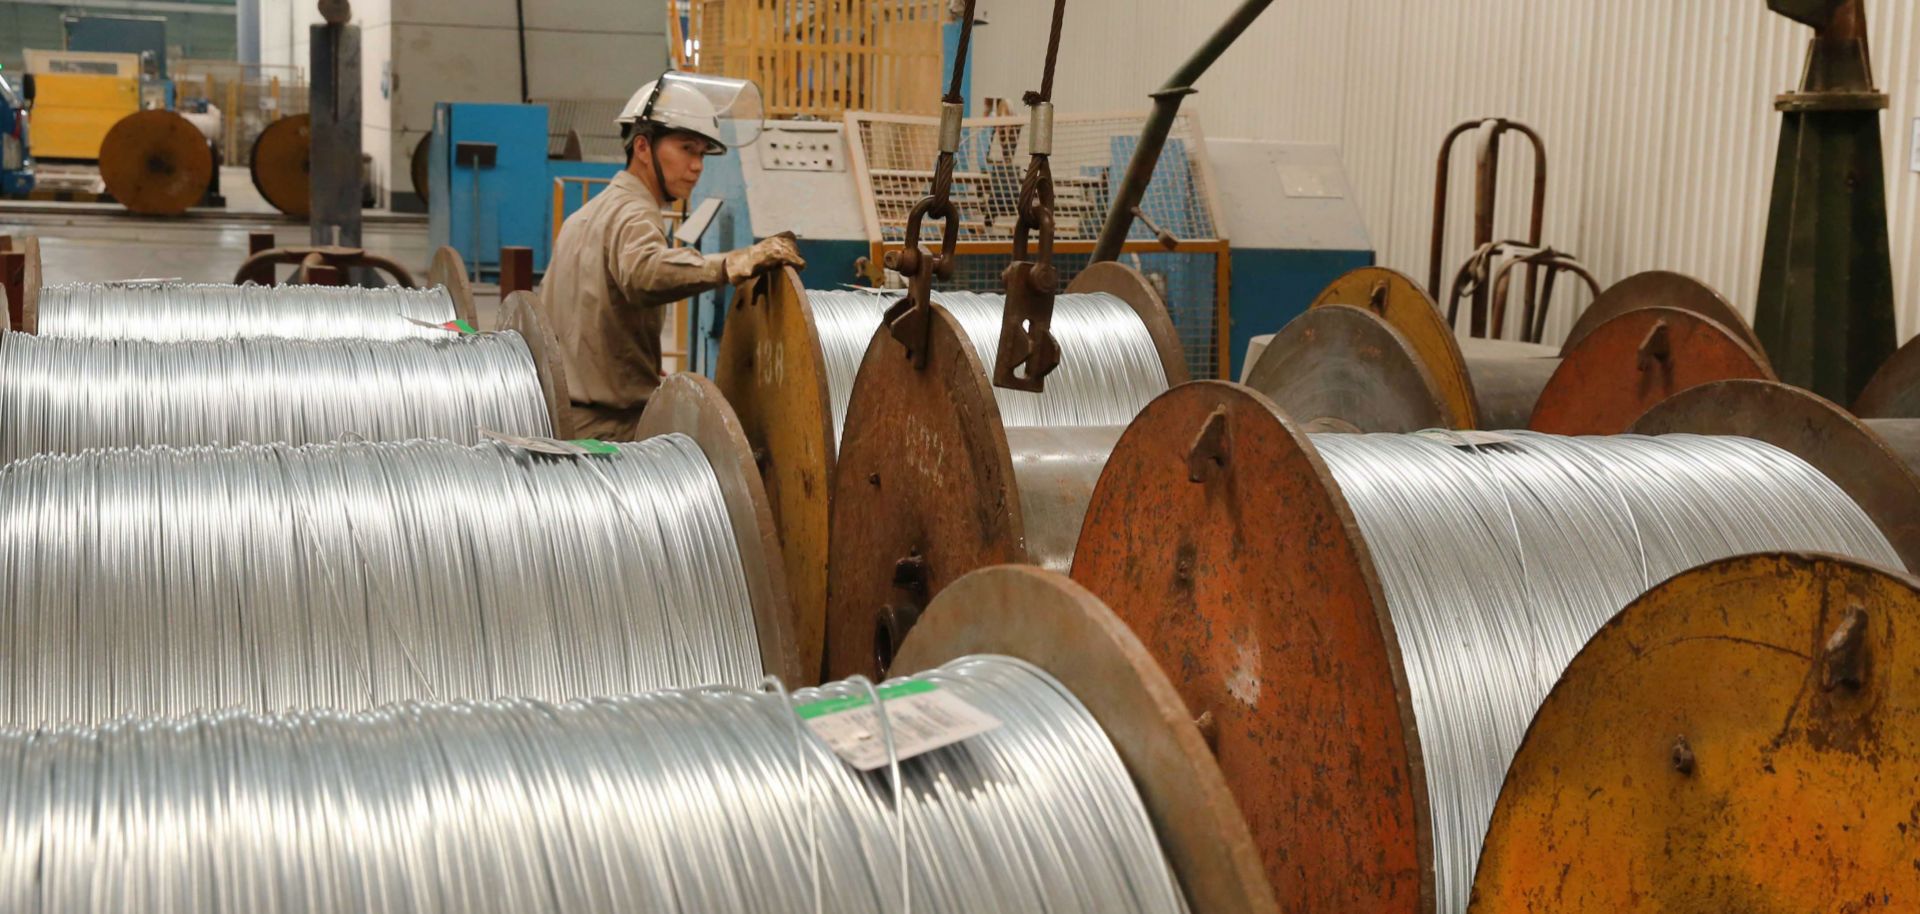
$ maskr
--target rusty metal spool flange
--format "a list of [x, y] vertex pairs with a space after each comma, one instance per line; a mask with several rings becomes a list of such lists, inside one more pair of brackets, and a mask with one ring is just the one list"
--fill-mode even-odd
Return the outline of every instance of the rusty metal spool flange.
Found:
[[[0, 304], [5, 309], [5, 313], [0, 313], [0, 331], [14, 331], [32, 333], [37, 331], [38, 303], [44, 279], [41, 251], [37, 235], [7, 236], [7, 247], [21, 256], [23, 268], [18, 309], [11, 300]], [[12, 324], [15, 310], [21, 315], [18, 325]]]
[[788, 267], [744, 283], [736, 292], [722, 338], [715, 376], [716, 384], [736, 410], [759, 465], [783, 546], [787, 578], [798, 616], [796, 631], [803, 658], [823, 656], [827, 593], [829, 503], [836, 453], [826, 366], [815, 320], [799, 275]]
[[1184, 703], [1139, 639], [1087, 590], [1058, 575], [1035, 568], [1013, 566], [982, 569], [958, 580], [938, 597], [903, 645], [896, 667], [903, 673], [923, 671], [969, 655], [1002, 655], [1031, 662], [1057, 679], [1081, 701], [1111, 741], [1129, 771], [1192, 910], [1233, 914], [1276, 914], [1280, 909], [1264, 876], [1247, 827]]
[[1473, 386], [1459, 341], [1430, 296], [1411, 277], [1386, 268], [1368, 267], [1354, 270], [1333, 281], [1313, 302], [1313, 307], [1342, 304], [1371, 310], [1400, 332], [1430, 373], [1450, 417], [1446, 428], [1479, 428]]
[[467, 265], [457, 250], [450, 246], [442, 246], [435, 251], [429, 267], [428, 278], [429, 285], [438, 285], [447, 289], [453, 301], [456, 318], [467, 321], [483, 329], [494, 329], [482, 326], [468, 277]]
[[1605, 290], [1581, 315], [1563, 343], [1562, 352], [1569, 352], [1598, 327], [1624, 313], [1646, 307], [1665, 307], [1694, 312], [1725, 327], [1752, 351], [1764, 353], [1765, 349], [1744, 317], [1715, 290], [1693, 277], [1669, 271], [1647, 271], [1627, 277]]
[[1642, 596], [1607, 624], [1572, 661], [1536, 716], [1507, 774], [1478, 867], [1472, 911], [1870, 911], [1910, 909], [1920, 893], [1920, 711], [1920, 581], [1834, 557], [1769, 554], [1734, 558], [1682, 573]]
[[533, 359], [556, 438], [567, 439], [576, 437], [576, 430], [568, 425], [572, 412], [569, 408], [569, 385], [557, 340], [539, 317], [537, 297], [528, 292], [517, 292], [509, 296], [501, 305], [499, 329], [517, 332], [524, 340]]
[[1570, 348], [1537, 398], [1529, 425], [1533, 430], [1560, 435], [1609, 435], [1623, 433], [1649, 408], [1679, 392], [1712, 381], [1736, 379], [1776, 380], [1767, 359], [1724, 325], [1692, 311], [1666, 307], [1644, 307], [1621, 313], [1599, 326]]
[[175, 112], [164, 110], [145, 110], [127, 116], [114, 125], [103, 140], [99, 161], [100, 173], [109, 193], [133, 213], [148, 215], [180, 215], [201, 201], [212, 183], [214, 164], [212, 152], [204, 135], [193, 124]]
[[1860, 420], [1828, 401], [1802, 389], [1770, 381], [1732, 380], [1709, 383], [1684, 391], [1653, 407], [1632, 426], [1634, 434], [1686, 433], [1741, 436], [1766, 442], [1801, 457], [1845, 491], [1874, 521], [1909, 568], [1920, 568], [1920, 420]]
[[281, 118], [268, 125], [257, 137], [252, 148], [250, 170], [253, 184], [267, 202], [287, 215], [304, 218], [311, 212], [310, 115], [303, 113]]
[[1246, 385], [1272, 398], [1287, 413], [1311, 429], [1346, 432], [1409, 432], [1452, 425], [1453, 416], [1431, 373], [1404, 335], [1368, 308], [1337, 305], [1310, 308], [1277, 333], [1247, 376]]
[[1854, 404], [1854, 412], [1861, 417], [1877, 419], [1920, 419], [1920, 337], [1916, 337], [1898, 350], [1876, 373]]
[[1400, 651], [1372, 558], [1340, 489], [1306, 435], [1269, 398], [1238, 384], [1204, 381], [1177, 387], [1148, 406], [1119, 440], [1090, 503], [1075, 558], [1074, 577], [1111, 606], [1167, 672], [1194, 718], [1209, 722], [1218, 761], [1260, 847], [1269, 879], [1285, 910], [1431, 912], [1435, 895], [1430, 818], [1418, 733]]
[[666, 378], [650, 399], [637, 427], [640, 439], [673, 433], [684, 434], [696, 442], [706, 456], [722, 492], [748, 587], [764, 669], [792, 687], [817, 684], [817, 661], [802, 662], [794, 640], [794, 622], [771, 511], [740, 422], [712, 382], [697, 374], [679, 373]]
[[[1085, 508], [1118, 428], [1006, 429], [1003, 424], [988, 374], [963, 329], [945, 309], [934, 306], [926, 367], [916, 370], [899, 343], [883, 327], [871, 341], [852, 391], [828, 500], [829, 532], [825, 634], [826, 678], [883, 674], [888, 658], [927, 601], [963, 574], [988, 565], [1019, 563], [1068, 565]], [[1068, 292], [1109, 292], [1128, 302], [1141, 315], [1172, 384], [1186, 380], [1184, 359], [1162, 305], [1139, 273], [1118, 264], [1101, 264], [1078, 275]], [[1063, 459], [1033, 460], [1035, 448], [1072, 447]]]

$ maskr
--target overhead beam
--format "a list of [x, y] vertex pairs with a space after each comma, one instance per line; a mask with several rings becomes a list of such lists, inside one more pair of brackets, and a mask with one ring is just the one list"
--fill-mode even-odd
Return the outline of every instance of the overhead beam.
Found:
[[38, 5], [80, 10], [109, 10], [119, 12], [164, 13], [195, 13], [213, 15], [236, 16], [236, 7], [230, 3], [222, 4], [208, 4], [184, 2], [169, 2], [165, 0], [6, 0], [12, 5]]

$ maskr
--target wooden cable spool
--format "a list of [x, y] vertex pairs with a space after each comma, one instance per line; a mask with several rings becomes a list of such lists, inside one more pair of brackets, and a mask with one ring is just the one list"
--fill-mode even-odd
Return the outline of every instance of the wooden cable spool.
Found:
[[1630, 604], [1579, 652], [1539, 711], [1507, 774], [1481, 857], [1473, 892], [1473, 912], [1760, 911], [1873, 911], [1908, 909], [1920, 895], [1920, 727], [1920, 580], [1832, 557], [1767, 553], [1730, 559], [1681, 573]]
[[1202, 721], [1230, 789], [1243, 810], [1280, 903], [1285, 910], [1432, 911], [1435, 893], [1429, 805], [1409, 687], [1381, 582], [1353, 514], [1307, 434], [1269, 399], [1248, 387], [1203, 380], [1176, 388], [1148, 406], [1122, 436], [1088, 505], [1072, 576], [1106, 601], [1167, 672], [1192, 717]]
[[785, 572], [797, 612], [796, 633], [804, 657], [823, 656], [827, 594], [828, 524], [836, 448], [825, 361], [816, 324], [800, 276], [789, 267], [749, 281], [738, 289], [723, 332], [715, 374], [716, 384], [736, 411], [756, 458], [784, 549]]
[[1130, 772], [1192, 911], [1256, 914], [1281, 911], [1262, 871], [1252, 838], [1207, 746], [1180, 697], [1144, 644], [1091, 593], [1061, 576], [1040, 569], [1014, 566], [989, 568], [961, 577], [934, 599], [922, 619], [902, 646], [894, 668], [904, 674], [924, 671], [965, 656], [988, 654], [1015, 657], [1040, 667], [1071, 691], [1099, 723]]
[[211, 184], [215, 165], [212, 150], [198, 128], [177, 113], [166, 110], [144, 110], [125, 117], [111, 128], [103, 141], [99, 159], [100, 173], [109, 193], [132, 212], [145, 215], [181, 215], [204, 198]]
[[529, 292], [518, 292], [509, 296], [501, 305], [498, 330], [515, 331], [523, 338], [533, 359], [556, 437], [567, 440], [576, 437], [576, 431], [568, 424], [571, 416], [568, 382], [558, 343], [539, 316], [537, 298]]
[[1799, 456], [1844, 490], [1874, 521], [1909, 567], [1920, 568], [1920, 419], [1858, 419], [1840, 407], [1806, 390], [1771, 381], [1732, 380], [1708, 384], [1683, 392], [1653, 408], [1633, 425], [1632, 432], [1643, 434], [1685, 433], [1740, 436], [1763, 441]]
[[818, 657], [804, 657], [796, 643], [793, 606], [790, 602], [770, 505], [740, 421], [712, 381], [696, 374], [680, 373], [667, 378], [650, 399], [637, 428], [641, 440], [675, 432], [688, 436], [701, 448], [713, 470], [725, 500], [750, 595], [764, 669], [791, 687], [818, 684]]
[[1920, 420], [1920, 336], [1900, 348], [1876, 373], [1854, 404], [1854, 413], [1864, 418], [1877, 419], [1903, 418]]
[[307, 217], [311, 210], [310, 115], [302, 113], [281, 118], [268, 125], [255, 140], [251, 153], [250, 173], [254, 185], [266, 201], [285, 214], [301, 218]]
[[1454, 337], [1427, 295], [1402, 274], [1370, 267], [1335, 281], [1310, 310], [1278, 333], [1246, 380], [1316, 431], [1407, 432], [1427, 428], [1528, 428], [1560, 434], [1611, 434], [1621, 432], [1651, 405], [1689, 386], [1727, 378], [1773, 378], [1764, 356], [1741, 341], [1740, 335], [1697, 311], [1655, 304], [1631, 308], [1608, 305], [1613, 316], [1582, 336], [1579, 344], [1563, 351], [1532, 344]]
[[428, 273], [429, 284], [442, 286], [447, 289], [454, 302], [456, 318], [472, 322], [477, 328], [481, 325], [468, 276], [467, 266], [457, 249], [443, 245], [436, 250], [431, 261]]
[[[892, 653], [927, 601], [963, 574], [988, 565], [1019, 563], [1064, 569], [1070, 565], [1082, 515], [1119, 428], [1008, 428], [1003, 425], [987, 371], [956, 319], [936, 305], [925, 368], [917, 371], [900, 343], [884, 330], [876, 334], [865, 356], [850, 402], [830, 495], [825, 633], [827, 678], [884, 674]], [[1067, 293], [1109, 292], [1132, 306], [1148, 328], [1170, 384], [1186, 380], [1185, 360], [1162, 302], [1139, 273], [1118, 264], [1102, 262], [1078, 274]]]

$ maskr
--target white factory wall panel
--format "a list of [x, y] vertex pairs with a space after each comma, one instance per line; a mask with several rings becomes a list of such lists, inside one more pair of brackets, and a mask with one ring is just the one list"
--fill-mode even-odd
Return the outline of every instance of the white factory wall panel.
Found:
[[[1204, 77], [1192, 105], [1210, 136], [1339, 143], [1383, 263], [1426, 280], [1437, 144], [1452, 125], [1471, 118], [1505, 115], [1534, 125], [1547, 140], [1550, 172], [1545, 241], [1581, 256], [1605, 283], [1644, 269], [1674, 269], [1698, 275], [1752, 313], [1779, 126], [1773, 97], [1797, 85], [1811, 31], [1740, 0], [1281, 0]], [[1070, 5], [1056, 99], [1062, 111], [1142, 109], [1147, 96], [1237, 4], [1238, 0], [1113, 0]], [[1903, 336], [1920, 331], [1920, 176], [1909, 168], [1915, 117], [1920, 113], [1920, 2], [1868, 0], [1877, 79], [1894, 103], [1883, 122], [1897, 294]], [[1037, 84], [1050, 4], [1034, 0], [979, 0], [991, 23], [976, 40], [975, 95], [1014, 98]], [[1456, 153], [1444, 285], [1467, 252], [1475, 144], [1467, 140]], [[1502, 238], [1525, 234], [1532, 168], [1526, 147], [1510, 144], [1503, 158]], [[1563, 304], [1548, 332], [1563, 334], [1574, 316]]]

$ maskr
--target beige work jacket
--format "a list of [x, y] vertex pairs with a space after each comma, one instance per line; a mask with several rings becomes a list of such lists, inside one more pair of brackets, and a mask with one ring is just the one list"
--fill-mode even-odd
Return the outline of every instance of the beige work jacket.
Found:
[[666, 305], [726, 283], [723, 255], [706, 256], [690, 248], [673, 248], [665, 217], [649, 189], [631, 173], [622, 171], [608, 187], [566, 220], [555, 245], [540, 295], [542, 317], [559, 342], [580, 435], [631, 440], [631, 427], [661, 379], [661, 336]]

